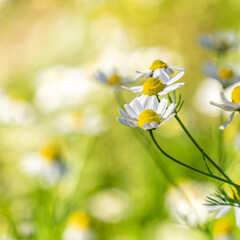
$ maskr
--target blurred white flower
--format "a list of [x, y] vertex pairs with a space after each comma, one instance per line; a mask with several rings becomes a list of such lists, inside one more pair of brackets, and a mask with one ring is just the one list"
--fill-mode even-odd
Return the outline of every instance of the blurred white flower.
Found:
[[63, 175], [66, 170], [65, 164], [61, 161], [59, 154], [59, 151], [55, 145], [51, 143], [49, 143], [42, 147], [39, 152], [30, 153], [23, 157], [21, 163], [21, 167], [22, 171], [31, 176], [35, 176], [40, 178], [40, 179], [45, 185], [50, 186], [57, 184]]
[[101, 82], [107, 85], [112, 86], [115, 90], [119, 89], [120, 85], [125, 84], [126, 84], [130, 83], [130, 79], [127, 77], [123, 77], [119, 75], [115, 69], [114, 69], [109, 73], [105, 73], [101, 71], [97, 71], [95, 75], [95, 78], [99, 80]]
[[93, 83], [87, 77], [83, 71], [76, 67], [72, 67], [62, 66], [58, 65], [48, 69], [43, 70], [37, 73], [35, 81], [36, 81], [36, 86], [35, 101], [38, 107], [43, 111], [48, 112], [69, 106], [77, 105], [83, 102], [88, 94], [93, 91], [94, 87]]
[[119, 189], [114, 188], [110, 188], [110, 189], [103, 190], [93, 195], [90, 200], [90, 211], [92, 215], [93, 216], [98, 219], [104, 222], [114, 223], [119, 222], [126, 218], [128, 213], [129, 203], [129, 198], [127, 194], [121, 190]]
[[200, 42], [202, 45], [204, 47], [211, 50], [216, 51], [220, 53], [224, 53], [229, 50], [232, 49], [237, 48], [239, 45], [239, 40], [235, 33], [233, 31], [223, 32], [219, 31], [214, 34], [203, 34], [201, 38], [200, 37]]
[[212, 188], [208, 185], [204, 183], [195, 182], [191, 181], [185, 181], [178, 184], [180, 190], [174, 187], [172, 187], [167, 191], [166, 196], [165, 203], [168, 210], [170, 214], [177, 222], [181, 224], [185, 224], [193, 226], [197, 226], [199, 224], [203, 224], [207, 221], [208, 215], [207, 209], [204, 205], [206, 196], [212, 191]]
[[157, 225], [155, 229], [152, 232], [154, 231], [154, 236], [147, 239], [160, 240], [203, 240], [207, 240], [210, 238], [206, 234], [201, 232], [202, 231], [197, 231], [188, 227], [189, 226], [183, 225], [175, 224], [168, 222], [163, 222]]
[[24, 101], [20, 98], [17, 96], [11, 96], [7, 94], [4, 90], [0, 89], [0, 121], [5, 124], [16, 124], [25, 125], [29, 124], [33, 122], [35, 118], [35, 114], [30, 104]]
[[83, 112], [77, 111], [70, 112], [62, 114], [62, 115], [57, 118], [54, 125], [62, 132], [65, 133], [79, 133], [89, 135], [99, 135], [106, 131], [107, 127], [102, 115], [98, 113], [96, 109], [89, 107], [90, 108], [86, 108]]
[[36, 230], [34, 226], [31, 222], [27, 221], [25, 221], [21, 222], [21, 223], [17, 225], [17, 230], [19, 234], [23, 237], [28, 238], [35, 233]]
[[232, 67], [234, 66], [230, 65], [227, 65], [221, 68], [217, 66], [214, 62], [210, 61], [211, 62], [206, 63], [203, 68], [204, 73], [209, 77], [219, 81], [224, 89], [234, 84], [235, 83], [240, 81], [240, 75], [239, 66]]
[[95, 239], [95, 237], [92, 230], [89, 227], [89, 218], [87, 214], [83, 212], [77, 211], [75, 212], [73, 212], [69, 217], [67, 225], [63, 233], [62, 239], [65, 240], [91, 240]]
[[194, 98], [193, 107], [199, 112], [206, 115], [214, 116], [218, 116], [221, 110], [211, 105], [210, 103], [211, 99], [213, 101], [220, 101], [220, 99], [219, 92], [220, 92], [222, 88], [219, 82], [214, 81], [211, 79], [205, 79], [200, 85], [198, 88]]

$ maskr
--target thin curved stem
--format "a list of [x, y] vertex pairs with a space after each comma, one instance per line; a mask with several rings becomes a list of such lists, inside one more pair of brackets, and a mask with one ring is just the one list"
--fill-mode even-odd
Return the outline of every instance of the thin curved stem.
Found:
[[224, 172], [209, 156], [200, 146], [192, 136], [187, 129], [180, 119], [176, 113], [175, 117], [178, 122], [184, 131], [193, 143], [200, 151], [208, 160], [226, 179], [230, 182], [233, 183], [233, 182]]
[[238, 188], [240, 187], [240, 186], [234, 183], [217, 176], [216, 176], [212, 174], [207, 173], [195, 168], [188, 165], [178, 160], [171, 156], [162, 149], [157, 142], [153, 134], [152, 130], [149, 131], [151, 137], [153, 141], [156, 146], [162, 153], [163, 154], [171, 160], [180, 165], [187, 168], [192, 170], [201, 174], [212, 178], [223, 182], [226, 183], [230, 184]]

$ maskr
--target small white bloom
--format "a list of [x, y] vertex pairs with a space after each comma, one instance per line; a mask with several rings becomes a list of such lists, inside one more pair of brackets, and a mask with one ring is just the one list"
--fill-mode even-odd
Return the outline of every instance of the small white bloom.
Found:
[[89, 107], [90, 108], [86, 108], [83, 112], [77, 111], [69, 112], [61, 115], [55, 120], [54, 125], [55, 126], [63, 133], [78, 133], [88, 135], [101, 135], [107, 128], [106, 123], [104, 120], [103, 116], [99, 113], [98, 113], [96, 109]]
[[128, 88], [129, 87], [122, 86], [122, 87], [135, 93], [142, 92], [143, 92], [144, 95], [149, 96], [159, 96], [164, 95], [174, 90], [183, 86], [185, 84], [183, 83], [174, 83], [177, 81], [184, 75], [184, 72], [181, 72], [175, 76], [170, 80], [164, 83], [163, 81], [157, 78], [153, 78], [153, 77], [148, 78], [142, 86], [136, 86]]
[[37, 73], [35, 81], [36, 81], [36, 85], [35, 102], [40, 109], [45, 112], [49, 112], [57, 110], [66, 107], [79, 105], [81, 103], [85, 101], [86, 97], [94, 88], [93, 84], [90, 79], [88, 79], [84, 71], [76, 67], [71, 67], [58, 65], [48, 69], [43, 70]]
[[97, 71], [95, 75], [95, 78], [101, 82], [105, 84], [109, 85], [115, 88], [115, 89], [119, 87], [122, 84], [126, 84], [130, 82], [129, 78], [127, 77], [123, 77], [119, 75], [115, 69], [114, 68], [111, 72], [107, 73], [105, 73], [101, 71]]
[[231, 49], [236, 48], [239, 46], [239, 40], [234, 32], [230, 31], [228, 32], [216, 32], [216, 33], [211, 35], [209, 34], [205, 34], [201, 37], [200, 42], [202, 45], [202, 46], [211, 50], [216, 51], [220, 53], [223, 53]]
[[174, 70], [183, 71], [187, 70], [184, 68], [179, 67], [166, 64], [166, 63], [160, 60], [155, 60], [149, 68], [149, 69], [144, 71], [144, 72], [137, 71], [138, 74], [135, 78], [135, 80], [142, 77], [146, 77], [147, 80], [150, 77], [157, 78], [161, 79], [164, 84], [165, 84], [171, 79], [170, 75], [174, 73]]
[[35, 114], [30, 104], [24, 101], [20, 98], [19, 97], [11, 96], [4, 91], [4, 90], [0, 89], [0, 121], [5, 124], [18, 124], [22, 125], [29, 124], [33, 122], [35, 118]]
[[106, 189], [93, 195], [90, 200], [90, 211], [93, 216], [98, 219], [104, 222], [115, 223], [119, 222], [126, 218], [128, 214], [129, 206], [129, 198], [127, 194], [123, 191], [119, 189], [115, 188], [109, 188], [111, 189]]
[[116, 118], [119, 122], [127, 126], [141, 129], [146, 130], [150, 130], [155, 129], [171, 120], [175, 115], [174, 111], [176, 106], [176, 103], [171, 103], [167, 109], [168, 99], [164, 98], [159, 102], [156, 96], [152, 96], [146, 99], [143, 94], [141, 96], [136, 98], [129, 104], [124, 105], [126, 112], [119, 108], [119, 112], [122, 118]]
[[220, 82], [223, 88], [226, 88], [234, 84], [235, 83], [240, 81], [240, 73], [238, 69], [239, 67], [238, 68], [234, 68], [234, 67], [230, 65], [226, 65], [225, 67], [219, 68], [213, 61], [206, 63], [203, 68], [204, 73], [209, 77], [214, 79]]
[[183, 224], [187, 224], [191, 226], [196, 226], [199, 224], [203, 224], [207, 221], [208, 217], [208, 213], [204, 205], [205, 197], [210, 193], [212, 189], [209, 185], [202, 183], [190, 181], [185, 181], [178, 184], [180, 189], [172, 187], [167, 191], [166, 196], [165, 203], [167, 208], [170, 214], [178, 223]]
[[46, 185], [50, 186], [54, 185], [59, 182], [65, 171], [65, 166], [59, 157], [59, 153], [56, 147], [57, 146], [51, 145], [53, 144], [48, 144], [41, 149], [40, 149], [39, 153], [30, 153], [23, 157], [22, 160], [21, 165], [22, 171], [31, 176], [35, 176], [41, 178], [39, 179], [43, 181], [43, 184], [48, 184]]
[[223, 104], [219, 104], [211, 101], [210, 103], [215, 106], [219, 107], [226, 111], [230, 111], [232, 112], [230, 116], [227, 120], [227, 121], [222, 124], [219, 128], [221, 130], [225, 129], [231, 122], [234, 116], [235, 112], [239, 112], [240, 110], [240, 86], [238, 86], [234, 88], [231, 95], [232, 99], [232, 101], [227, 100], [227, 99], [222, 91], [220, 94], [220, 96], [223, 102]]
[[62, 238], [64, 240], [91, 240], [95, 239], [94, 235], [92, 231], [89, 227], [89, 218], [87, 214], [79, 211], [75, 211], [77, 212], [72, 213], [69, 217], [67, 225], [63, 233]]

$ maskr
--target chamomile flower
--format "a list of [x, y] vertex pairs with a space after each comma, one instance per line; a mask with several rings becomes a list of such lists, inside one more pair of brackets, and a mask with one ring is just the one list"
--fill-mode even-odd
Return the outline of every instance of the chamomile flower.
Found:
[[121, 84], [125, 84], [129, 83], [129, 78], [120, 76], [114, 68], [110, 73], [105, 73], [101, 71], [97, 71], [95, 75], [95, 78], [101, 82], [107, 85], [114, 87], [114, 88], [118, 88]]
[[200, 42], [202, 45], [202, 46], [206, 48], [220, 53], [224, 53], [231, 49], [237, 48], [239, 45], [239, 40], [234, 32], [230, 31], [228, 32], [218, 32], [214, 34], [210, 35], [211, 34], [205, 34], [201, 37]]
[[240, 81], [240, 74], [238, 70], [233, 67], [229, 65], [230, 66], [225, 66], [221, 68], [218, 67], [213, 61], [206, 63], [203, 68], [204, 73], [209, 77], [219, 81], [224, 89], [230, 86], [239, 81]]
[[149, 77], [157, 78], [161, 79], [164, 84], [165, 84], [171, 79], [170, 75], [174, 73], [174, 70], [183, 71], [187, 70], [184, 68], [179, 67], [171, 65], [169, 65], [161, 60], [155, 60], [149, 68], [150, 69], [143, 71], [145, 72], [135, 71], [139, 74], [135, 77], [135, 80], [142, 77], [146, 77], [146, 79], [151, 78]]
[[87, 214], [83, 212], [77, 211], [75, 212], [73, 212], [69, 217], [67, 225], [63, 233], [62, 239], [65, 240], [91, 240], [95, 239], [93, 234], [89, 226], [89, 218]]
[[209, 212], [216, 212], [215, 219], [218, 219], [223, 217], [232, 209], [234, 210], [236, 223], [237, 227], [240, 228], [240, 208], [239, 195], [237, 190], [234, 186], [233, 189], [230, 194], [226, 193], [225, 190], [221, 189], [220, 189], [216, 192], [218, 193], [212, 194], [212, 196], [207, 198], [207, 202], [206, 206], [207, 206]]
[[208, 212], [203, 204], [206, 197], [212, 190], [211, 186], [205, 183], [201, 183], [192, 181], [183, 181], [178, 184], [180, 190], [174, 187], [172, 187], [167, 191], [166, 196], [165, 203], [169, 213], [173, 219], [177, 222], [181, 224], [186, 224], [191, 226], [195, 226], [206, 223], [208, 219]]
[[234, 88], [231, 95], [232, 101], [227, 100], [227, 99], [222, 91], [220, 94], [220, 96], [223, 102], [223, 104], [220, 104], [210, 101], [211, 104], [215, 106], [219, 107], [226, 111], [230, 111], [232, 112], [227, 121], [222, 124], [219, 128], [221, 130], [225, 129], [231, 122], [234, 116], [235, 112], [239, 112], [240, 110], [240, 86], [238, 86]]
[[142, 92], [145, 97], [155, 96], [159, 95], [158, 96], [164, 95], [174, 90], [183, 86], [185, 84], [183, 83], [174, 83], [177, 81], [184, 75], [184, 72], [181, 72], [175, 76], [170, 80], [166, 82], [163, 81], [158, 78], [151, 77], [146, 80], [142, 86], [136, 86], [128, 88], [129, 87], [122, 86], [122, 87], [135, 93]]
[[124, 105], [126, 112], [119, 108], [119, 112], [122, 118], [116, 118], [119, 122], [127, 126], [141, 129], [146, 130], [153, 130], [166, 123], [172, 119], [175, 115], [174, 111], [176, 106], [176, 103], [171, 103], [167, 109], [168, 100], [164, 97], [159, 103], [156, 96], [152, 96], [147, 99], [146, 103], [142, 100], [140, 95], [140, 97], [136, 98], [129, 104]]
[[40, 179], [45, 185], [50, 186], [55, 185], [61, 178], [66, 170], [64, 165], [59, 156], [59, 150], [54, 144], [50, 143], [49, 143], [40, 148], [39, 152], [36, 152], [30, 153], [23, 157], [22, 162], [22, 170], [27, 174], [31, 176], [35, 176], [40, 178]]

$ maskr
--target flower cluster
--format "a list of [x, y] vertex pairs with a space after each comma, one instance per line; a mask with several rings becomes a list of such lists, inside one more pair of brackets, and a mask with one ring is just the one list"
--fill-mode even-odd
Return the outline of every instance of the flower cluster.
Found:
[[240, 77], [239, 66], [235, 66], [230, 63], [225, 63], [222, 58], [232, 49], [236, 49], [239, 45], [240, 41], [233, 32], [227, 32], [225, 33], [219, 32], [214, 35], [205, 35], [201, 38], [201, 42], [204, 47], [211, 50], [215, 51], [217, 54], [217, 63], [213, 62], [214, 61], [209, 61], [204, 65], [203, 70], [206, 76], [216, 80], [220, 83], [222, 87], [222, 92], [219, 94], [224, 104], [219, 104], [212, 101], [210, 103], [215, 106], [219, 107], [226, 111], [230, 111], [232, 112], [228, 119], [218, 128], [221, 130], [225, 129], [231, 122], [234, 116], [235, 112], [240, 110], [240, 87], [235, 87], [232, 92], [232, 96], [231, 101], [227, 99], [224, 94], [225, 89], [230, 88], [240, 83]]
[[[164, 97], [161, 99], [158, 97], [165, 95], [174, 90], [183, 86], [185, 83], [174, 83], [177, 81], [183, 76], [186, 69], [180, 67], [169, 65], [164, 62], [160, 60], [155, 60], [149, 68], [149, 69], [143, 72], [137, 71], [138, 75], [134, 79], [143, 78], [145, 79], [143, 85], [139, 86], [130, 87], [122, 86], [123, 88], [136, 93], [143, 93], [137, 97], [128, 104], [124, 104], [125, 111], [119, 108], [119, 112], [122, 118], [116, 118], [119, 122], [127, 126], [141, 129], [146, 130], [153, 130], [166, 123], [174, 117], [176, 113], [176, 108], [177, 104], [173, 102], [168, 106], [168, 99]], [[175, 70], [181, 71], [179, 73], [173, 76]]]

